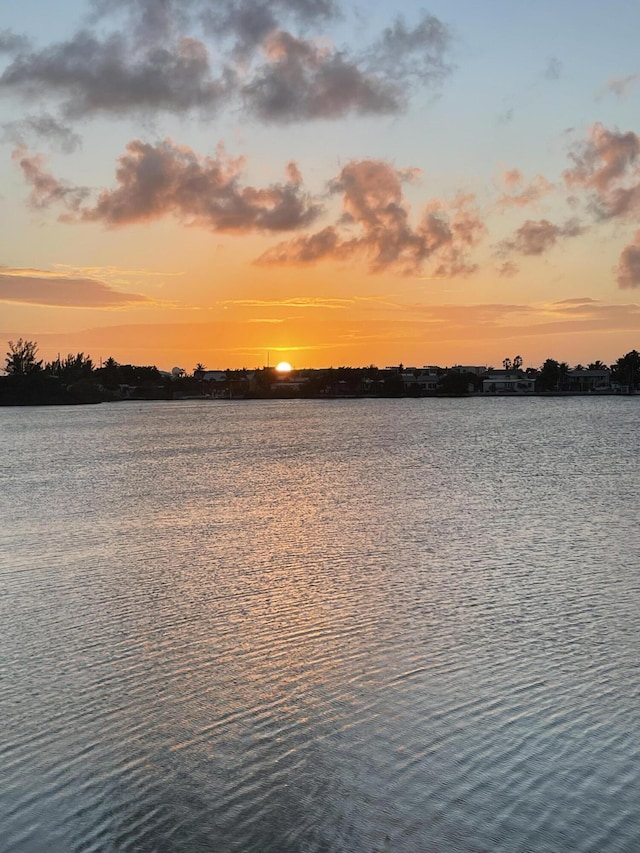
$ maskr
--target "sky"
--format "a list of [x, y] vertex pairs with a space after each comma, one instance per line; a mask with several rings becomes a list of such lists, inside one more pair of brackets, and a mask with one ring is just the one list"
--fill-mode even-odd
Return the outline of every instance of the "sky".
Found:
[[573, 365], [612, 361], [640, 345], [640, 69], [637, 47], [640, 7], [636, 0], [562, 0], [515, 3], [511, 0], [439, 0], [430, 4], [318, 0], [103, 0], [23, 0], [3, 8], [0, 57], [0, 340], [34, 339], [46, 361], [68, 353], [160, 367], [252, 368], [285, 360], [297, 368], [348, 365], [494, 365], [520, 354], [526, 366], [539, 366], [548, 356]]

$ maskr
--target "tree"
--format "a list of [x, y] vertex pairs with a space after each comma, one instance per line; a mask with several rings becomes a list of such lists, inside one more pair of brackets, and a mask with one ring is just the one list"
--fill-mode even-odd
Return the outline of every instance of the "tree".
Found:
[[630, 392], [634, 390], [640, 385], [640, 354], [637, 350], [632, 350], [624, 356], [618, 359], [616, 363], [612, 366], [612, 378], [621, 385], [627, 386]]
[[537, 380], [537, 388], [541, 391], [548, 391], [557, 390], [560, 377], [560, 363], [553, 359], [547, 358], [541, 367]]
[[36, 343], [31, 341], [26, 341], [21, 338], [15, 343], [9, 340], [9, 351], [6, 355], [5, 366], [6, 373], [14, 375], [25, 375], [33, 373], [40, 370], [42, 366], [42, 360], [37, 361], [36, 358], [38, 348]]
[[58, 377], [67, 384], [91, 378], [93, 373], [94, 367], [92, 360], [89, 356], [85, 356], [82, 351], [74, 355], [70, 353], [62, 361], [59, 357], [54, 361], [45, 365], [45, 371]]
[[605, 364], [601, 361], [600, 360], [596, 360], [596, 361], [588, 364], [588, 369], [591, 370], [603, 370], [607, 369]]
[[507, 358], [503, 359], [503, 366], [506, 371], [512, 371], [510, 370], [518, 371], [522, 367], [523, 361], [522, 357], [520, 355], [516, 355], [513, 359]]

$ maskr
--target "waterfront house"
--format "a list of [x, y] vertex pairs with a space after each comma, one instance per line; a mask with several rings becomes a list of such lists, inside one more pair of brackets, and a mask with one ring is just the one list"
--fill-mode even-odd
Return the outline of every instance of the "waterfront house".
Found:
[[563, 384], [564, 388], [568, 391], [588, 393], [597, 392], [605, 392], [611, 390], [611, 377], [609, 368], [603, 369], [578, 369], [567, 371]]
[[511, 369], [507, 370], [493, 370], [487, 373], [482, 382], [482, 392], [485, 394], [526, 394], [535, 392], [535, 379], [529, 376], [521, 370], [517, 369]]

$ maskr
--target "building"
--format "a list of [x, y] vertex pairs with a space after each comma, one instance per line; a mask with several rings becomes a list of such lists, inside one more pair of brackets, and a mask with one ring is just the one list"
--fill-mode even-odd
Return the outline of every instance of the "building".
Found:
[[521, 370], [511, 370], [493, 370], [487, 373], [483, 380], [482, 389], [483, 394], [522, 394], [533, 393], [535, 390], [535, 379], [529, 376]]
[[611, 378], [609, 369], [605, 368], [603, 369], [577, 369], [568, 371], [564, 377], [563, 388], [569, 391], [587, 393], [611, 391]]

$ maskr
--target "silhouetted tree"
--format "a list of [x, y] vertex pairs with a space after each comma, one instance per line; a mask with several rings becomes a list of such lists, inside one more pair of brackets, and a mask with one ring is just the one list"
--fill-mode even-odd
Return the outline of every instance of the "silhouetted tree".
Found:
[[21, 337], [17, 342], [9, 341], [9, 352], [7, 352], [5, 362], [5, 369], [6, 373], [14, 375], [27, 375], [41, 370], [42, 366], [42, 360], [36, 360], [38, 347], [35, 342], [24, 340]]
[[557, 390], [560, 377], [560, 366], [559, 362], [550, 358], [545, 360], [541, 367], [536, 381], [537, 389], [541, 391], [548, 391]]
[[633, 350], [617, 360], [617, 361], [612, 367], [612, 378], [619, 384], [627, 386], [630, 391], [635, 390], [640, 384], [640, 352]]
[[44, 370], [48, 373], [58, 377], [64, 382], [68, 384], [91, 378], [94, 368], [91, 358], [81, 352], [74, 355], [69, 353], [66, 358], [62, 360], [59, 357], [52, 362], [46, 364]]

